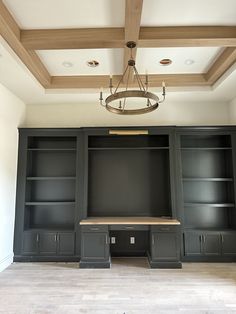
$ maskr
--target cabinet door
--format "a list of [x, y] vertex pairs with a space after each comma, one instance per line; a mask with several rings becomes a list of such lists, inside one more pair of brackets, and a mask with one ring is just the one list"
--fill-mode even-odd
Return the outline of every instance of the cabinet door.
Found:
[[184, 255], [187, 256], [198, 256], [202, 255], [201, 248], [201, 236], [199, 233], [191, 232], [185, 232], [184, 235]]
[[40, 255], [56, 255], [57, 247], [57, 233], [51, 232], [42, 232], [41, 234], [40, 232], [39, 249]]
[[75, 247], [75, 234], [72, 232], [66, 232], [64, 233], [58, 233], [57, 238], [57, 254], [60, 255], [74, 255]]
[[99, 261], [108, 260], [109, 256], [109, 251], [108, 234], [103, 232], [90, 232], [92, 233], [86, 232], [82, 232], [82, 236], [81, 259], [84, 260]]
[[178, 261], [179, 259], [178, 241], [176, 233], [170, 233], [152, 232], [151, 237], [152, 237], [151, 241], [152, 241], [151, 249], [152, 259], [154, 261]]
[[39, 237], [38, 233], [32, 232], [24, 232], [23, 236], [22, 253], [25, 255], [37, 255], [38, 253], [38, 245]]
[[203, 234], [203, 252], [205, 256], [217, 256], [221, 255], [221, 245], [220, 234]]
[[227, 234], [223, 234], [221, 235], [222, 243], [222, 255], [236, 255], [236, 233], [229, 233]]

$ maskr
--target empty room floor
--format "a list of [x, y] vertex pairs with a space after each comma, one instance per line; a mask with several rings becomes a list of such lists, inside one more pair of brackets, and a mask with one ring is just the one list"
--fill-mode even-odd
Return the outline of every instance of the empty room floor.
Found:
[[15, 263], [0, 274], [0, 313], [35, 314], [59, 313], [118, 314], [137, 314], [184, 313], [188, 314], [201, 313], [236, 313], [236, 263], [183, 263], [183, 269], [149, 269], [145, 258], [112, 259], [112, 269], [79, 269], [78, 263]]

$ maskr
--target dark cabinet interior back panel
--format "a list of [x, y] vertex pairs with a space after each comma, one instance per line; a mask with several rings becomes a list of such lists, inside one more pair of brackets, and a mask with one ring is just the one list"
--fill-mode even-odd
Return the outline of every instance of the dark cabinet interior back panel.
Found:
[[156, 151], [150, 150], [117, 150], [115, 151], [93, 151], [89, 153], [89, 162], [88, 166], [89, 172], [88, 183], [88, 216], [171, 216], [171, 205], [169, 169], [169, 154], [168, 150], [160, 150]]
[[32, 202], [59, 201], [75, 201], [75, 180], [36, 180], [32, 181], [27, 181], [26, 192], [27, 192], [26, 197], [26, 201], [28, 202]]
[[25, 229], [74, 229], [74, 224], [75, 214], [74, 205], [64, 205], [61, 204], [57, 205], [44, 205], [26, 206], [25, 217]]
[[182, 174], [183, 178], [188, 178], [197, 177], [201, 178], [207, 177], [211, 178], [218, 177], [226, 178], [230, 177], [232, 178], [232, 150], [182, 150], [181, 154], [182, 156]]
[[169, 146], [169, 142], [168, 135], [146, 135], [130, 136], [128, 135], [124, 136], [114, 135], [110, 135], [108, 136], [89, 136], [88, 145], [89, 148], [123, 148], [121, 147], [128, 148], [153, 147], [167, 147]]
[[76, 170], [75, 165], [76, 167], [76, 155], [74, 151], [52, 151], [30, 151], [28, 157], [28, 165], [27, 174], [29, 177], [58, 176], [75, 176]]

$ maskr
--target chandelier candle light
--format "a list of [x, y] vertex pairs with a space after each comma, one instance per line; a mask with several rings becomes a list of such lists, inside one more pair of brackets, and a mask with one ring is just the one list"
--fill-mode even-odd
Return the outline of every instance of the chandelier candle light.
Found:
[[[147, 113], [153, 111], [158, 108], [159, 104], [165, 100], [166, 90], [165, 86], [165, 82], [162, 82], [162, 100], [155, 94], [148, 91], [148, 75], [146, 71], [145, 78], [145, 82], [143, 83], [137, 70], [135, 65], [135, 61], [132, 56], [132, 48], [136, 48], [136, 43], [131, 41], [125, 45], [131, 50], [131, 56], [126, 68], [114, 91], [113, 90], [113, 85], [112, 76], [110, 76], [109, 83], [110, 94], [105, 100], [105, 105], [103, 102], [103, 90], [101, 87], [100, 94], [100, 104], [112, 113], [128, 115], [141, 114]], [[127, 98], [141, 98], [145, 99], [145, 103], [140, 108], [136, 108], [130, 109], [129, 104]], [[133, 71], [135, 79], [136, 79], [139, 87], [139, 89], [129, 89], [130, 77], [131, 70]], [[122, 82], [124, 83], [125, 87], [122, 91], [118, 91]], [[127, 81], [123, 82], [125, 77]]]

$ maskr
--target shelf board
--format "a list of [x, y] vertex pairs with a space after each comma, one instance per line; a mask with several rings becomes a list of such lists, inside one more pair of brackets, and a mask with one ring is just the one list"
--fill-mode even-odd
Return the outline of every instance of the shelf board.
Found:
[[195, 203], [184, 203], [184, 206], [187, 207], [198, 207], [202, 206], [211, 207], [235, 207], [235, 204], [231, 203], [197, 203], [193, 202]]
[[170, 148], [165, 146], [166, 147], [90, 147], [88, 148], [89, 152], [91, 150], [167, 150]]
[[215, 231], [222, 232], [227, 231], [225, 232], [229, 231], [233, 231], [236, 232], [236, 229], [230, 228], [204, 228], [190, 227], [186, 227], [188, 226], [184, 227], [184, 230], [187, 231], [197, 231], [201, 232], [201, 231], [205, 232], [207, 231], [212, 232], [210, 231], [214, 232]]
[[55, 150], [55, 152], [60, 151], [76, 151], [76, 149], [74, 148], [29, 148], [26, 150], [31, 151], [50, 151], [54, 152]]
[[43, 180], [74, 180], [77, 178], [72, 176], [68, 177], [70, 176], [66, 177], [68, 176], [56, 177], [47, 177], [41, 176], [43, 177], [27, 177], [26, 179], [30, 181]]
[[232, 150], [232, 147], [181, 147], [181, 150], [194, 150], [198, 151], [205, 150]]
[[73, 232], [74, 230], [74, 226], [64, 227], [51, 226], [49, 225], [50, 226], [44, 225], [46, 226], [35, 226], [31, 228], [31, 227], [25, 229], [24, 231], [39, 232], [45, 231], [52, 232], [66, 232], [64, 231]]
[[50, 202], [25, 202], [25, 205], [36, 206], [41, 205], [39, 206], [52, 205], [74, 205], [75, 203], [75, 201], [67, 201], [69, 202], [65, 201], [66, 202], [60, 201], [50, 201], [52, 202], [48, 201]]
[[185, 181], [209, 181], [216, 182], [220, 181], [218, 182], [230, 181], [230, 182], [234, 180], [231, 178], [222, 178], [218, 177], [217, 179], [217, 177], [213, 178], [207, 177], [209, 178], [205, 177], [207, 178], [189, 178], [183, 177], [182, 180]]

